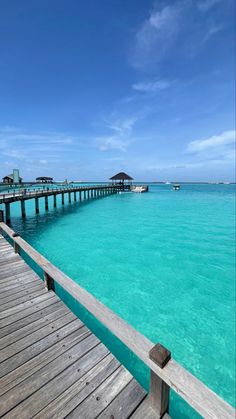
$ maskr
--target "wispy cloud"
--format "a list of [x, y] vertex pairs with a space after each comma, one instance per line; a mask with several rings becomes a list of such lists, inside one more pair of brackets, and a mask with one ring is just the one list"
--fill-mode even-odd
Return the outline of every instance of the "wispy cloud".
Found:
[[[218, 4], [223, 8], [224, 2], [221, 0], [200, 0], [196, 1], [186, 0], [181, 0], [177, 2], [166, 1], [164, 6], [159, 2], [155, 2], [148, 16], [140, 25], [135, 34], [129, 57], [130, 62], [136, 69], [143, 70], [150, 67], [152, 69], [156, 67], [159, 68], [160, 64], [168, 60], [173, 60], [173, 56], [188, 60], [199, 53], [209, 39], [225, 28], [219, 20], [218, 15], [209, 16], [212, 8]], [[196, 10], [199, 12], [196, 19]], [[231, 0], [224, 0], [228, 2]]]
[[219, 150], [219, 152], [226, 146], [230, 145], [231, 146], [235, 144], [235, 138], [236, 132], [233, 130], [228, 130], [230, 131], [226, 131], [219, 135], [212, 136], [206, 139], [198, 140], [193, 141], [188, 144], [187, 148], [187, 152], [192, 153], [197, 153], [205, 151]]
[[134, 125], [138, 119], [135, 117], [123, 119], [109, 119], [105, 121], [107, 128], [113, 131], [113, 135], [107, 135], [96, 137], [95, 142], [100, 151], [117, 150], [122, 152], [126, 152], [131, 140], [130, 136]]
[[133, 84], [132, 88], [137, 91], [147, 93], [155, 93], [161, 90], [164, 90], [170, 87], [171, 83], [170, 81], [166, 80], [159, 79], [159, 80], [150, 81], [146, 81]]
[[163, 57], [175, 38], [180, 28], [180, 23], [182, 4], [178, 4], [168, 5], [158, 10], [155, 8], [151, 11], [149, 16], [141, 25], [136, 34], [134, 50], [131, 59], [132, 64], [137, 67], [141, 67], [146, 64], [149, 60], [154, 58], [157, 60]]

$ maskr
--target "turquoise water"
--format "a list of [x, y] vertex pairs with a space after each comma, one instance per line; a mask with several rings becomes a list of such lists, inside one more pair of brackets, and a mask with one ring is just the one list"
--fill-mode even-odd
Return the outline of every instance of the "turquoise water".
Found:
[[[234, 185], [182, 185], [181, 190], [177, 192], [172, 191], [171, 185], [151, 185], [149, 193], [143, 194], [119, 194], [83, 203], [73, 203], [53, 209], [52, 202], [49, 202], [50, 211], [45, 215], [42, 199], [39, 216], [34, 215], [34, 204], [31, 200], [26, 203], [27, 218], [23, 222], [20, 216], [19, 202], [12, 205], [12, 227], [37, 249], [72, 278], [128, 322], [154, 342], [160, 342], [172, 351], [172, 356], [227, 401], [234, 405], [235, 377], [234, 373], [235, 357], [234, 327], [235, 291], [235, 196]], [[174, 418], [195, 417], [185, 404], [172, 395], [171, 412]], [[142, 384], [147, 385], [148, 378], [146, 370], [134, 361], [131, 369]], [[122, 357], [122, 348], [118, 347], [117, 352]]]

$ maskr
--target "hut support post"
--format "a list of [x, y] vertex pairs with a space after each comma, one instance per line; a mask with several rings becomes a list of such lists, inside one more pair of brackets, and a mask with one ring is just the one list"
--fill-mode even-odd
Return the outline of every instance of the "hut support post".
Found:
[[76, 201], [77, 200], [76, 195], [76, 191], [74, 191], [74, 201]]
[[69, 192], [68, 195], [68, 202], [71, 203], [71, 192]]
[[62, 205], [64, 205], [64, 193], [62, 193]]
[[79, 198], [80, 202], [82, 198], [81, 195], [81, 191], [79, 191]]
[[54, 196], [53, 194], [53, 198], [54, 208], [58, 207], [57, 206], [57, 198], [56, 193]]
[[39, 198], [36, 197], [35, 200], [35, 211], [37, 215], [39, 212]]
[[10, 203], [5, 203], [5, 215], [7, 225], [9, 222], [10, 224]]
[[23, 198], [21, 201], [21, 214], [24, 219], [26, 216], [25, 205], [25, 201]]
[[[152, 370], [151, 372], [150, 388], [149, 395], [150, 403], [152, 408], [156, 413], [158, 418], [162, 418], [165, 413], [168, 413], [169, 409], [169, 393], [170, 389], [168, 385], [156, 374]], [[158, 342], [151, 350], [149, 354], [150, 359], [157, 364], [160, 368], [164, 368], [165, 366], [171, 358], [171, 354], [169, 350], [168, 350], [160, 344]]]

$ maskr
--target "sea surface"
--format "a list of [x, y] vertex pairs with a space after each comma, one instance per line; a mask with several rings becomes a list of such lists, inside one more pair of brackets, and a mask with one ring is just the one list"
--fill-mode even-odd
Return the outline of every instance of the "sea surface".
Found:
[[[151, 185], [149, 192], [144, 194], [124, 193], [80, 203], [74, 202], [61, 206], [59, 197], [57, 210], [49, 199], [49, 212], [44, 212], [44, 200], [40, 199], [40, 214], [35, 216], [33, 200], [26, 202], [27, 219], [22, 220], [20, 216], [20, 203], [13, 203], [11, 210], [13, 228], [38, 250], [79, 284], [155, 343], [159, 342], [171, 350], [173, 358], [189, 370], [229, 403], [235, 406], [235, 328], [235, 185], [182, 184], [180, 191], [173, 191], [171, 185]], [[61, 290], [57, 290], [60, 294], [129, 368], [147, 389], [149, 372], [92, 318]], [[179, 397], [171, 393], [171, 412], [172, 418], [193, 418], [198, 417]]]

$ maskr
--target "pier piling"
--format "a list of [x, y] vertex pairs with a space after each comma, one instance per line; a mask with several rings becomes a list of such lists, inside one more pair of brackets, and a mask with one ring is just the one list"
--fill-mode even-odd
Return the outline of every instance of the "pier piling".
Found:
[[39, 198], [36, 197], [35, 200], [35, 211], [37, 215], [39, 212]]
[[6, 202], [8, 203], [5, 203], [5, 212], [6, 222], [7, 224], [10, 223], [10, 203]]
[[21, 212], [22, 218], [25, 218], [26, 217], [25, 204], [25, 200], [22, 199], [21, 202]]
[[48, 208], [48, 196], [45, 196], [45, 209], [47, 212]]

